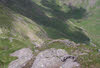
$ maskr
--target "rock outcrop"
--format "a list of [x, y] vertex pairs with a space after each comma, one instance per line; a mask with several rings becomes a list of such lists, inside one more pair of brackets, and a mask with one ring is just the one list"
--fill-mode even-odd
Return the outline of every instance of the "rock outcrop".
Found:
[[[14, 61], [13, 61], [10, 63], [8, 68], [70, 68], [77, 67], [78, 68], [80, 66], [79, 63], [76, 62], [76, 57], [69, 55], [65, 50], [61, 49], [56, 49], [54, 48], [48, 49], [39, 53], [36, 57], [32, 63], [31, 61], [31, 66], [27, 65], [27, 63], [29, 63], [33, 56], [32, 51], [28, 48], [24, 48], [22, 49], [17, 51], [11, 54], [11, 56], [15, 56], [19, 58], [18, 59]], [[26, 67], [27, 66], [29, 67]]]
[[33, 64], [31, 68], [68, 68], [77, 67], [75, 66], [79, 67], [79, 65], [76, 61], [75, 63], [76, 58], [73, 56], [69, 55], [66, 51], [61, 49], [57, 49], [51, 48], [52, 49], [48, 49], [44, 51], [40, 52], [36, 58], [36, 59]]
[[30, 59], [31, 61], [31, 59], [33, 56], [32, 51], [28, 48], [24, 48], [22, 49], [17, 51], [11, 54], [11, 56], [18, 57], [18, 59], [13, 61], [9, 64], [8, 68], [21, 68], [26, 65], [26, 64]]

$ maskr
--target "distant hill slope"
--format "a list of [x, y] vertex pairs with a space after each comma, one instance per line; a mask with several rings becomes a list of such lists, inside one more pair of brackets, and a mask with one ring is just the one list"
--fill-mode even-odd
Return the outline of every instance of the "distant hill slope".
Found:
[[72, 20], [75, 24], [83, 28], [87, 31], [88, 35], [91, 39], [91, 42], [95, 43], [98, 47], [99, 49], [100, 47], [100, 30], [99, 32], [100, 26], [100, 13], [99, 15], [100, 9], [100, 1], [98, 0], [60, 0], [63, 2], [61, 3], [73, 5], [79, 7], [81, 6], [82, 7], [86, 9], [88, 14], [87, 13], [87, 17], [82, 18], [84, 19], [75, 20], [74, 18], [74, 22], [72, 19], [71, 22]]
[[100, 47], [100, 29], [99, 31], [100, 27], [100, 12], [99, 14], [100, 10], [100, 1], [98, 0], [96, 0], [96, 4], [95, 4], [94, 8], [91, 9], [90, 14], [87, 19], [84, 19], [79, 22], [81, 23], [76, 23], [77, 25], [82, 27], [87, 30], [88, 33], [90, 38], [93, 39], [91, 41], [95, 43], [95, 44], [99, 46], [97, 47]]
[[[69, 6], [65, 5], [68, 6], [64, 8], [64, 7], [59, 5], [56, 1], [57, 0], [53, 1], [53, 0], [50, 1], [46, 0], [48, 1], [43, 0], [37, 1], [37, 2], [33, 0], [34, 1], [28, 0], [23, 0], [17, 1], [19, 0], [15, 1], [17, 0], [10, 0], [5, 3], [4, 4], [14, 11], [20, 14], [29, 18], [37, 23], [37, 24], [42, 26], [43, 28], [47, 33], [49, 37], [49, 38], [56, 39], [61, 38], [65, 38], [69, 39], [78, 43], [80, 42], [81, 43], [85, 43], [89, 42], [89, 39], [80, 28], [77, 27], [72, 25], [68, 25], [71, 24], [67, 21], [72, 18], [76, 19], [84, 17], [84, 15], [86, 12], [87, 11], [83, 8], [79, 8], [75, 7], [75, 9], [72, 9], [73, 6]], [[69, 9], [69, 11], [67, 12], [63, 11], [62, 8], [67, 9], [65, 10]], [[77, 15], [77, 12], [76, 11], [78, 11], [78, 13], [79, 13], [83, 15]]]

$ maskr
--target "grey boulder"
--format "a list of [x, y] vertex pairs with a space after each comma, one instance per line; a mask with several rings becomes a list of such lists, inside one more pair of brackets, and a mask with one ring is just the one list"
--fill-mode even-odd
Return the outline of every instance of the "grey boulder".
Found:
[[31, 68], [72, 68], [77, 66], [78, 68], [79, 66], [80, 65], [76, 62], [75, 61], [75, 57], [68, 54], [65, 50], [61, 49], [57, 49], [51, 48], [52, 49], [48, 49], [39, 53], [36, 58]]
[[31, 59], [33, 56], [32, 51], [28, 48], [25, 48], [21, 49], [11, 54], [10, 56], [18, 57], [18, 59], [11, 62], [8, 66], [8, 68], [21, 68], [26, 65], [26, 64], [30, 59], [31, 61]]

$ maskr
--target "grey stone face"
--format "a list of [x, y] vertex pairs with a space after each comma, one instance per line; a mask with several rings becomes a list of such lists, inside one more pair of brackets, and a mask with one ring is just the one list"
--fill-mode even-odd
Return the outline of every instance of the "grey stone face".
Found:
[[[39, 53], [36, 57], [34, 61], [32, 62], [32, 66], [28, 67], [31, 68], [68, 68], [79, 67], [80, 66], [76, 61], [75, 63], [76, 57], [69, 55], [65, 50], [61, 49], [50, 48], [52, 49], [48, 49]], [[15, 56], [19, 58], [18, 59], [14, 61], [13, 61], [9, 64], [8, 68], [24, 68], [22, 67], [28, 68], [24, 66], [28, 65], [27, 64], [27, 62], [28, 62], [32, 59], [33, 55], [31, 50], [28, 48], [24, 48], [22, 49], [21, 49], [11, 54], [11, 56]]]
[[11, 56], [18, 57], [18, 59], [14, 61], [13, 61], [9, 64], [8, 68], [23, 68], [21, 67], [25, 66], [26, 63], [30, 60], [31, 60], [31, 59], [33, 56], [32, 51], [28, 48], [25, 48], [21, 49], [11, 54]]
[[[69, 67], [67, 68], [71, 68], [77, 66], [78, 66], [80, 65], [76, 62], [73, 61], [76, 60], [72, 57], [74, 56], [70, 56], [65, 50], [60, 49], [56, 49], [52, 48], [53, 49], [48, 49], [39, 53], [36, 58], [36, 59], [33, 64], [31, 68], [66, 68], [67, 65]], [[63, 60], [65, 61], [62, 61]]]

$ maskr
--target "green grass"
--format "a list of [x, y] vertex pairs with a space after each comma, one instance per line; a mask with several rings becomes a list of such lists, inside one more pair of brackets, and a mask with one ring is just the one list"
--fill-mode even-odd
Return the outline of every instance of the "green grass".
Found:
[[[18, 38], [21, 37], [19, 33], [16, 32], [16, 36], [13, 36], [11, 31], [13, 24], [12, 26], [12, 22], [15, 20], [12, 19], [10, 10], [7, 10], [9, 9], [4, 6], [0, 4], [0, 29], [2, 33], [0, 35], [0, 68], [8, 68], [8, 65], [11, 61], [16, 59], [16, 57], [11, 57], [10, 54], [17, 50], [21, 49], [22, 48], [29, 47], [33, 50], [34, 50], [34, 46], [28, 38], [24, 40], [23, 38]], [[10, 42], [9, 38], [11, 37], [16, 39], [13, 39], [13, 42]]]
[[16, 58], [10, 56], [10, 54], [17, 50], [21, 49], [22, 48], [32, 47], [31, 48], [33, 51], [34, 49], [34, 45], [32, 44], [31, 43], [29, 40], [21, 40], [21, 41], [14, 39], [13, 42], [10, 42], [8, 38], [2, 39], [1, 37], [0, 40], [0, 64], [1, 68], [4, 68], [2, 67], [7, 68], [7, 66], [9, 63], [10, 62]]
[[98, 0], [96, 4], [96, 7], [91, 10], [90, 13], [92, 12], [92, 16], [91, 14], [87, 19], [83, 19], [80, 23], [76, 23], [77, 25], [82, 27], [87, 31], [89, 36], [91, 39], [91, 41], [97, 45], [98, 45], [99, 48], [100, 46], [100, 12], [99, 14], [100, 10], [100, 6], [99, 8], [100, 4], [100, 1]]
[[12, 17], [11, 19], [10, 14], [7, 9], [8, 8], [6, 8], [2, 5], [0, 3], [0, 28], [11, 28], [12, 23], [11, 25], [12, 19]]
[[[34, 44], [32, 44], [32, 41], [34, 42], [33, 40], [31, 41], [27, 36], [28, 32], [29, 34], [32, 33], [35, 38], [35, 42], [38, 42], [38, 44], [41, 40], [45, 40], [45, 34], [41, 27], [31, 20], [19, 14], [17, 14], [14, 12], [10, 10], [8, 9], [10, 8], [4, 7], [6, 6], [0, 4], [0, 68], [9, 68], [7, 67], [8, 65], [11, 61], [16, 59], [16, 57], [11, 57], [10, 54], [22, 48], [32, 48], [30, 49], [34, 50]], [[10, 42], [9, 38], [14, 38], [12, 42]], [[21, 19], [21, 20], [19, 19], [20, 17]], [[16, 21], [17, 19], [19, 21]], [[15, 19], [16, 17], [16, 20]], [[18, 30], [20, 31], [17, 31]], [[39, 41], [38, 40], [39, 38]]]

